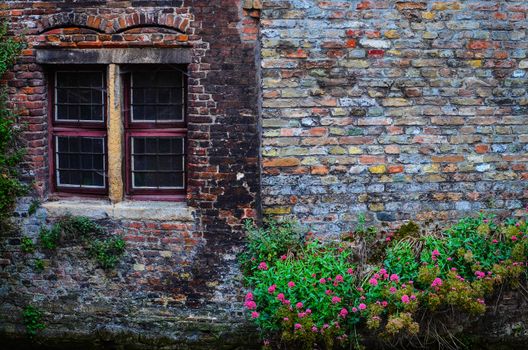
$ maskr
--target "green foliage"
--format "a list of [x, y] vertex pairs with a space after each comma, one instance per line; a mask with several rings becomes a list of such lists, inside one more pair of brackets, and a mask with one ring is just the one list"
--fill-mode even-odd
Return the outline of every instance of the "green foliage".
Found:
[[244, 224], [247, 234], [247, 245], [246, 250], [238, 257], [243, 270], [247, 273], [251, 272], [254, 261], [263, 262], [271, 264], [281, 256], [286, 256], [294, 254], [301, 249], [304, 238], [298, 227], [293, 222], [287, 221], [279, 221], [269, 219], [264, 222], [262, 227], [257, 227], [251, 220], [246, 220]]
[[41, 259], [35, 259], [34, 263], [34, 267], [35, 271], [40, 272], [44, 271], [45, 267], [44, 261]]
[[[361, 222], [356, 231], [347, 236], [351, 242], [324, 244], [312, 242], [302, 246], [294, 245], [295, 254], [277, 256], [276, 251], [266, 252], [265, 246], [250, 240], [266, 236], [265, 229], [257, 235], [250, 235], [249, 246], [258, 248], [259, 258], [246, 261], [245, 275], [247, 284], [254, 290], [246, 296], [245, 305], [254, 321], [266, 335], [276, 342], [278, 348], [284, 343], [293, 347], [311, 349], [317, 344], [324, 344], [327, 349], [348, 343], [351, 348], [359, 348], [357, 329], [375, 333], [380, 339], [395, 342], [419, 336], [438, 339], [438, 343], [447, 344], [454, 339], [439, 338], [449, 325], [443, 320], [434, 320], [449, 311], [453, 322], [457, 314], [479, 316], [485, 312], [487, 298], [491, 297], [498, 286], [506, 284], [515, 289], [526, 281], [528, 261], [528, 225], [525, 220], [513, 219], [495, 223], [493, 217], [480, 216], [473, 218], [465, 218], [443, 232], [420, 232], [419, 226], [411, 222], [388, 236], [367, 239], [370, 230]], [[357, 254], [355, 250], [362, 249], [365, 242], [378, 249], [383, 243], [384, 259], [368, 267], [369, 255]], [[281, 246], [281, 250], [289, 251], [289, 247]], [[458, 327], [454, 321], [452, 332]], [[265, 261], [270, 256], [275, 258]]]
[[31, 337], [35, 336], [39, 331], [45, 329], [46, 327], [42, 320], [42, 312], [37, 308], [31, 305], [29, 305], [24, 308], [22, 313], [23, 323], [25, 325], [27, 334]]
[[120, 237], [100, 238], [107, 233], [104, 228], [89, 218], [81, 216], [66, 216], [50, 227], [41, 227], [39, 236], [41, 245], [46, 249], [51, 250], [56, 249], [61, 241], [80, 241], [87, 249], [90, 257], [94, 258], [100, 267], [104, 269], [110, 269], [116, 266], [124, 252], [126, 244], [124, 240]]
[[45, 227], [41, 227], [39, 234], [40, 242], [45, 249], [52, 250], [56, 249], [58, 245], [61, 238], [62, 229], [60, 224], [56, 223], [49, 228]]
[[41, 203], [40, 202], [38, 199], [33, 199], [28, 209], [28, 215], [30, 216], [36, 213], [37, 209], [39, 208]]
[[26, 237], [22, 237], [21, 242], [21, 248], [22, 252], [27, 253], [33, 253], [35, 250], [35, 245], [33, 241], [30, 237], [24, 236]]
[[80, 216], [67, 216], [60, 221], [60, 225], [63, 231], [67, 237], [72, 238], [84, 237], [84, 238], [88, 237], [92, 235], [99, 235], [104, 233], [104, 229], [99, 225], [92, 220], [86, 217]]
[[[17, 166], [23, 156], [23, 151], [17, 144], [16, 118], [7, 106], [7, 97], [3, 85], [0, 89], [0, 226], [7, 226], [8, 218], [11, 216], [17, 197], [26, 193], [27, 189], [18, 179], [18, 175]], [[17, 41], [13, 38], [7, 36], [8, 28], [6, 23], [0, 23], [0, 77], [4, 75], [8, 69], [14, 62], [15, 58], [23, 47], [23, 43]]]
[[115, 267], [119, 261], [124, 252], [126, 244], [124, 240], [120, 237], [111, 237], [106, 239], [102, 240], [97, 239], [92, 242], [89, 248], [90, 257], [91, 256], [95, 259], [101, 268], [106, 269], [110, 269]]

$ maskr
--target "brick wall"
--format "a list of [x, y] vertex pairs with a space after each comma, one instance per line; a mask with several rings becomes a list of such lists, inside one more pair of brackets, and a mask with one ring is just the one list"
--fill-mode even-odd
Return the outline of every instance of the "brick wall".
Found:
[[[103, 222], [114, 233], [122, 234], [128, 243], [125, 260], [114, 274], [106, 275], [87, 261], [77, 246], [60, 248], [57, 253], [40, 255], [49, 265], [43, 274], [35, 273], [31, 266], [35, 256], [23, 254], [20, 249], [20, 236], [27, 235], [36, 239], [39, 225], [55, 221], [42, 209], [34, 216], [21, 219], [22, 232], [4, 233], [0, 244], [1, 312], [1, 332], [22, 333], [20, 311], [25, 304], [33, 303], [43, 309], [49, 324], [48, 337], [63, 337], [109, 331], [136, 332], [140, 337], [153, 335], [183, 342], [204, 332], [205, 341], [218, 337], [218, 333], [235, 331], [241, 318], [240, 288], [235, 257], [241, 246], [240, 219], [256, 216], [259, 167], [258, 163], [257, 94], [258, 88], [256, 62], [259, 9], [238, 0], [209, 1], [205, 0], [115, 1], [90, 0], [86, 1], [5, 1], [0, 4], [0, 16], [10, 18], [14, 35], [25, 35], [28, 45], [12, 71], [6, 77], [10, 96], [25, 128], [22, 137], [28, 150], [23, 169], [25, 178], [33, 183], [34, 195], [43, 202], [49, 197], [47, 133], [47, 78], [44, 68], [36, 63], [36, 49], [41, 48], [72, 49], [125, 48], [138, 47], [191, 48], [193, 59], [189, 66], [188, 123], [188, 182], [187, 205], [194, 209], [194, 220], [187, 222], [166, 222], [146, 219], [137, 221], [107, 220]], [[20, 215], [24, 216], [28, 200], [22, 202]]]
[[269, 213], [295, 216], [324, 234], [347, 230], [362, 212], [370, 222], [395, 222], [408, 219], [426, 220], [448, 220], [481, 210], [503, 213], [519, 212], [527, 202], [528, 96], [525, 88], [528, 78], [527, 4], [523, 1], [334, 1], [279, 0], [265, 2], [261, 18], [263, 95], [263, 183], [262, 194], [265, 211]]

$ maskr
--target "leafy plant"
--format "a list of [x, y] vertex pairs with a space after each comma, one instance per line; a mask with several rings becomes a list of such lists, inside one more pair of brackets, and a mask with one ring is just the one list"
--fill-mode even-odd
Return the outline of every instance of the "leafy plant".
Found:
[[303, 245], [304, 237], [299, 228], [291, 221], [277, 221], [273, 219], [266, 219], [261, 227], [256, 226], [252, 221], [246, 220], [244, 224], [247, 234], [247, 245], [246, 249], [239, 257], [242, 268], [246, 273], [251, 273], [253, 261], [264, 262], [270, 265], [280, 257], [294, 254], [301, 249]]
[[39, 208], [41, 203], [40, 202], [38, 199], [33, 199], [30, 204], [29, 208], [28, 209], [28, 215], [30, 216], [36, 213], [37, 209]]
[[31, 305], [29, 305], [24, 308], [22, 313], [23, 323], [25, 325], [27, 334], [31, 337], [35, 336], [39, 331], [45, 329], [46, 327], [42, 320], [42, 312], [37, 308]]
[[45, 268], [44, 261], [41, 259], [35, 259], [34, 264], [34, 269], [38, 272], [42, 272]]
[[62, 229], [60, 224], [56, 223], [49, 228], [45, 227], [41, 227], [39, 234], [40, 242], [45, 249], [52, 250], [56, 249], [59, 243], [61, 236]]
[[113, 237], [102, 240], [97, 239], [92, 242], [89, 251], [90, 255], [94, 258], [103, 269], [110, 269], [115, 267], [119, 261], [124, 252], [126, 244], [124, 240], [120, 237]]
[[35, 250], [35, 245], [33, 241], [30, 237], [24, 236], [26, 237], [22, 237], [21, 242], [21, 248], [22, 252], [27, 253], [33, 253]]
[[86, 238], [92, 235], [98, 235], [104, 233], [104, 229], [99, 225], [89, 218], [81, 216], [67, 216], [60, 221], [61, 228], [67, 237], [71, 238], [75, 238], [79, 237]]

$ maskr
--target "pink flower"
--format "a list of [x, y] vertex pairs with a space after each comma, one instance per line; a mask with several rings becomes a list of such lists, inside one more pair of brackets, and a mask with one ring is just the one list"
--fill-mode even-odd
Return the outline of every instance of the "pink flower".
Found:
[[284, 321], [286, 322], [290, 320], [289, 319], [288, 317], [284, 317], [283, 320]]
[[498, 240], [497, 239], [493, 239], [492, 243], [495, 244], [499, 243], [498, 242]]
[[437, 277], [437, 278], [434, 279], [431, 285], [431, 287], [437, 289], [441, 286], [442, 286], [443, 283], [441, 279]]
[[477, 302], [479, 302], [481, 304], [485, 304], [485, 303], [484, 299], [478, 298], [477, 297]]
[[453, 258], [449, 257], [448, 256], [447, 261], [452, 261], [452, 259]]
[[325, 292], [326, 295], [331, 295], [332, 293], [333, 292], [329, 289], [325, 290]]
[[287, 259], [287, 256], [285, 255], [283, 255], [279, 258], [283, 261]]
[[415, 299], [416, 301], [416, 296], [415, 295], [411, 295], [410, 299], [414, 301]]
[[290, 289], [291, 288], [295, 287], [295, 283], [291, 281], [290, 282], [289, 281], [287, 285]]
[[306, 314], [305, 312], [302, 312], [298, 313], [298, 315], [299, 318], [303, 318], [307, 315]]
[[373, 286], [377, 286], [378, 284], [378, 280], [376, 278], [372, 278], [369, 280], [369, 284]]
[[253, 296], [252, 292], [248, 292], [245, 297], [246, 300], [253, 300], [254, 296]]
[[403, 295], [401, 299], [402, 302], [406, 304], [410, 302], [410, 300], [409, 296], [405, 295]]
[[336, 296], [332, 297], [331, 301], [333, 304], [337, 304], [337, 303], [341, 302], [341, 298], [340, 298]]
[[298, 323], [297, 322], [294, 326], [294, 329], [297, 330], [301, 329], [302, 327], [302, 325]]
[[355, 313], [359, 310], [355, 307], [353, 307], [352, 310], [353, 313]]
[[485, 277], [487, 275], [483, 272], [479, 271], [475, 271], [475, 277], [476, 275], [477, 279], [481, 279]]
[[315, 333], [318, 332], [318, 329], [314, 324], [314, 326], [312, 326], [311, 330], [313, 330], [311, 331]]
[[259, 313], [255, 311], [254, 310], [251, 314], [251, 317], [254, 318], [254, 319], [259, 317]]
[[276, 285], [274, 284], [272, 285], [268, 288], [268, 293], [272, 294], [274, 293], [276, 289]]
[[285, 305], [290, 305], [291, 302], [289, 301], [291, 300], [285, 299], [281, 301], [283, 302], [282, 303]]
[[346, 308], [342, 308], [340, 311], [339, 315], [344, 318], [348, 315], [348, 310]]
[[245, 302], [245, 305], [247, 309], [251, 310], [256, 309], [257, 305], [256, 304], [253, 300], [249, 300]]
[[388, 274], [387, 273], [386, 269], [382, 268], [383, 269], [380, 269], [379, 273], [382, 275]]
[[358, 306], [360, 310], [365, 310], [367, 307], [364, 303], [360, 303], [362, 304], [358, 304], [360, 305]]
[[397, 282], [399, 281], [399, 278], [397, 274], [393, 274], [391, 275], [390, 276], [390, 281]]
[[265, 263], [267, 262], [261, 262], [260, 264], [259, 262], [258, 269], [261, 270], [267, 270], [268, 268], [267, 264]]
[[335, 281], [339, 283], [344, 281], [344, 280], [342, 275], [338, 275], [335, 277]]
[[326, 279], [322, 278], [318, 281], [322, 284], [325, 284], [326, 283]]
[[296, 302], [296, 307], [297, 309], [301, 309], [303, 307], [303, 303], [302, 302], [298, 302], [297, 304]]
[[440, 255], [440, 252], [439, 251], [435, 249], [435, 250], [432, 251], [431, 257], [433, 261], [436, 261], [438, 256]]
[[389, 290], [391, 294], [393, 294], [398, 290], [394, 287], [391, 287]]
[[511, 238], [512, 241], [516, 241], [518, 239], [517, 236], [513, 235]]
[[387, 301], [382, 301], [381, 303], [382, 307], [387, 307], [388, 303]]
[[347, 271], [348, 274], [352, 275], [354, 272], [355, 271], [351, 268], [348, 268]]
[[311, 309], [307, 309], [305, 310], [306, 314], [311, 314], [312, 313]]
[[277, 296], [277, 298], [279, 301], [283, 301], [285, 298], [284, 294], [283, 293], [279, 293]]

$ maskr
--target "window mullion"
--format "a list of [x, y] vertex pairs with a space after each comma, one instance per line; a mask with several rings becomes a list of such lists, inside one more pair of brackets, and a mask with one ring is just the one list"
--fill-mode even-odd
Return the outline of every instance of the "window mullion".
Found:
[[119, 72], [119, 66], [111, 63], [108, 67], [108, 122], [108, 175], [109, 197], [114, 204], [123, 200], [124, 190], [123, 171], [122, 171], [124, 155], [124, 130], [122, 114], [121, 84]]

